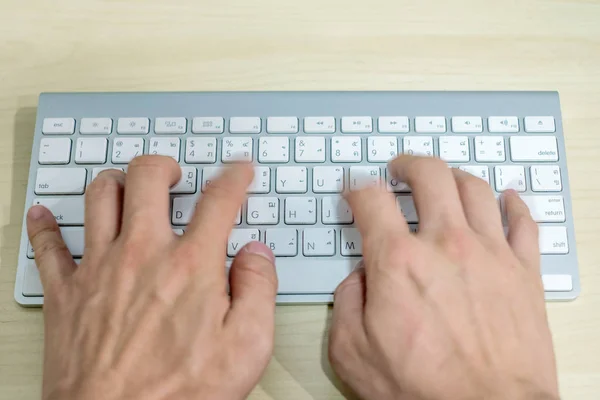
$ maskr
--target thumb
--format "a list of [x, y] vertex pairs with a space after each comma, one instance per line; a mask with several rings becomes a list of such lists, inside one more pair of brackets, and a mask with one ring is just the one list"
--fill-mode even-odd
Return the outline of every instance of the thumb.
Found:
[[271, 250], [263, 243], [254, 241], [247, 244], [239, 251], [232, 264], [230, 274], [231, 307], [227, 319], [239, 324], [248, 321], [252, 323], [266, 324], [270, 326], [274, 326], [274, 312], [278, 283], [274, 264], [275, 258]]
[[76, 265], [68, 249], [63, 240], [57, 223], [53, 215], [49, 210], [42, 206], [36, 205], [29, 210], [27, 216], [27, 228], [29, 239], [35, 253], [35, 260], [40, 273], [41, 282], [45, 290], [50, 286], [59, 283], [66, 277], [71, 275], [76, 270]]
[[364, 310], [366, 289], [365, 272], [363, 261], [361, 261], [355, 268], [353, 272], [341, 282], [335, 291], [332, 320], [332, 330], [341, 328], [344, 329], [351, 329], [357, 331], [362, 331], [363, 315]]

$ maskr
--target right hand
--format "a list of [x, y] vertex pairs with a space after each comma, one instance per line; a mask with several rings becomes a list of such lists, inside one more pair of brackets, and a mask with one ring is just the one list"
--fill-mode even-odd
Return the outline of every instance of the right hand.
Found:
[[380, 188], [369, 188], [349, 193], [348, 198], [363, 239], [363, 268], [356, 269], [336, 290], [330, 339], [330, 360], [339, 377], [364, 399], [559, 399], [554, 353], [545, 310], [544, 291], [541, 281], [537, 226], [530, 216], [528, 208], [513, 190], [503, 194], [510, 234], [505, 238], [498, 203], [486, 182], [461, 171], [449, 168], [441, 160], [408, 156], [401, 156], [390, 163], [391, 173], [411, 187], [419, 216], [419, 234], [411, 234], [392, 194]]

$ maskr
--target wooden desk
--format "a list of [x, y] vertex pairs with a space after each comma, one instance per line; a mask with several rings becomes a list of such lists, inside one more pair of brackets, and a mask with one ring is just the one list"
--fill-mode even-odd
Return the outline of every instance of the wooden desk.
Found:
[[[573, 194], [583, 294], [576, 302], [548, 305], [557, 353], [563, 399], [597, 399], [600, 394], [600, 205], [600, 2], [587, 0], [456, 1], [358, 0], [249, 1], [161, 0], [86, 1], [0, 0], [0, 339], [0, 400], [40, 398], [42, 334], [42, 315], [39, 309], [21, 309], [13, 300], [14, 278], [37, 96], [41, 91], [216, 90], [484, 90], [559, 90], [561, 94]], [[324, 356], [328, 310], [326, 306], [278, 307], [276, 347], [272, 363], [251, 399], [342, 399]]]

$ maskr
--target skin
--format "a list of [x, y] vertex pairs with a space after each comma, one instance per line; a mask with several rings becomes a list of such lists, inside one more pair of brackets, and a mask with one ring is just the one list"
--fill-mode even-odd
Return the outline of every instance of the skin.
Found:
[[[73, 262], [51, 213], [41, 206], [33, 206], [27, 215], [28, 231], [44, 288], [45, 342], [43, 400], [81, 400], [244, 399], [258, 382], [272, 355], [277, 282], [272, 251], [260, 242], [249, 243], [236, 256], [228, 279], [224, 269], [227, 237], [254, 173], [250, 165], [237, 165], [226, 170], [205, 192], [183, 237], [172, 233], [169, 218], [169, 188], [179, 180], [180, 168], [171, 158], [145, 155], [133, 160], [126, 175], [116, 170], [103, 171], [86, 190], [85, 254], [79, 267]], [[332, 366], [342, 380], [363, 399], [559, 399], [552, 341], [546, 317], [537, 246], [537, 228], [524, 204], [513, 191], [503, 196], [510, 234], [505, 239], [498, 205], [487, 183], [436, 160], [401, 155], [389, 165], [394, 175], [411, 186], [420, 219], [420, 233], [411, 235], [392, 194], [374, 186], [347, 194], [363, 239], [363, 263], [336, 289], [328, 352]]]

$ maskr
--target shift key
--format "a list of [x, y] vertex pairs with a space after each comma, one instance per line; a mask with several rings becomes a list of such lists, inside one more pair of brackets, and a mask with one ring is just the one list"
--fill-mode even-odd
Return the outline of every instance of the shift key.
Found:
[[33, 205], [41, 205], [49, 209], [52, 212], [59, 226], [72, 225], [84, 225], [84, 196], [75, 196], [73, 197], [41, 197], [34, 199]]

